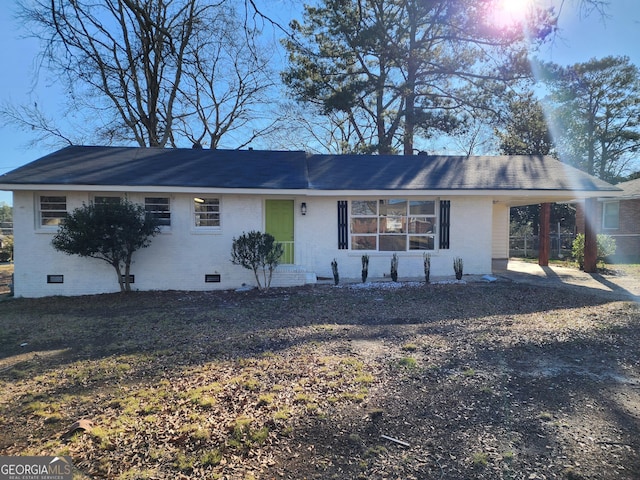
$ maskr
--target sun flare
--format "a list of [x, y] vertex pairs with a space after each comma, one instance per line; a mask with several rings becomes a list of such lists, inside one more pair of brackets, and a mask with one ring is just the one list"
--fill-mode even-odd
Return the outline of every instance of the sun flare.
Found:
[[532, 7], [533, 0], [495, 0], [492, 4], [491, 10], [489, 13], [489, 19], [491, 23], [499, 27], [506, 27], [515, 25], [524, 22]]

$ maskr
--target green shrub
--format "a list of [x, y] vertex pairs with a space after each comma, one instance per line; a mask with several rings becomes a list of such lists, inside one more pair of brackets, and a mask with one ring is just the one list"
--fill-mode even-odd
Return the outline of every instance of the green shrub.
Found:
[[[231, 262], [253, 271], [256, 279], [259, 290], [269, 290], [273, 272], [278, 265], [283, 252], [283, 248], [281, 244], [277, 243], [272, 235], [255, 231], [250, 231], [237, 238], [233, 238]], [[262, 272], [262, 282], [259, 273], [260, 269]]]
[[338, 264], [335, 258], [331, 263], [332, 270], [334, 279], [334, 284], [337, 285], [339, 284], [339, 279]]
[[77, 208], [63, 219], [56, 234], [51, 242], [55, 249], [66, 254], [98, 259], [106, 262], [115, 269], [121, 292], [131, 291], [131, 280], [130, 269], [133, 253], [150, 245], [152, 237], [160, 233], [159, 220], [147, 212], [144, 205], [137, 204], [121, 198], [117, 203], [91, 203]]
[[[616, 243], [615, 239], [608, 235], [602, 234], [598, 234], [596, 238], [597, 244], [597, 261], [602, 262], [608, 256], [615, 254], [616, 248]], [[572, 245], [572, 255], [578, 264], [580, 269], [584, 269], [584, 258], [585, 234], [578, 234], [575, 239]]]
[[458, 280], [461, 280], [463, 273], [463, 261], [460, 257], [456, 257], [453, 261], [453, 266], [455, 274], [455, 278]]
[[366, 255], [362, 255], [362, 270], [361, 274], [362, 282], [365, 283], [367, 279], [368, 275], [369, 256], [365, 254]]
[[398, 278], [398, 259], [397, 254], [394, 253], [391, 259], [391, 268], [390, 272], [391, 278], [394, 282], [396, 282]]
[[423, 255], [423, 259], [424, 271], [425, 281], [427, 284], [430, 283], [430, 272], [431, 264], [430, 262], [431, 258], [429, 253], [424, 253]]

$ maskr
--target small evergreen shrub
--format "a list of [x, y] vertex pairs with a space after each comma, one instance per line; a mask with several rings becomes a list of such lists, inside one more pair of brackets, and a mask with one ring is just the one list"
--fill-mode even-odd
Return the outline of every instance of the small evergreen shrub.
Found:
[[430, 283], [430, 265], [431, 267], [430, 260], [430, 254], [428, 253], [424, 253], [423, 256], [424, 271], [425, 281], [427, 284]]
[[456, 257], [453, 261], [453, 268], [455, 273], [455, 277], [458, 281], [462, 279], [463, 271], [463, 261], [460, 257]]
[[338, 264], [335, 258], [331, 263], [332, 270], [334, 279], [334, 285], [338, 285], [339, 283], [339, 279]]
[[[272, 235], [256, 231], [251, 231], [233, 239], [231, 259], [232, 263], [243, 267], [252, 270], [256, 279], [259, 290], [269, 290], [273, 272], [278, 265], [280, 259], [283, 254], [283, 248], [281, 244], [277, 243]], [[262, 270], [262, 280], [259, 273]]]
[[121, 292], [131, 292], [130, 271], [133, 254], [137, 251], [150, 245], [152, 237], [161, 232], [158, 219], [152, 216], [145, 210], [145, 206], [122, 199], [115, 203], [96, 203], [84, 204], [66, 216], [62, 221], [57, 232], [51, 241], [53, 248], [66, 254], [102, 260], [112, 266], [116, 273]]
[[368, 277], [369, 256], [365, 254], [365, 255], [362, 256], [362, 271], [361, 273], [362, 283], [365, 283]]
[[394, 253], [391, 259], [391, 272], [390, 270], [391, 279], [395, 282], [397, 281], [398, 277], [398, 259], [397, 254]]

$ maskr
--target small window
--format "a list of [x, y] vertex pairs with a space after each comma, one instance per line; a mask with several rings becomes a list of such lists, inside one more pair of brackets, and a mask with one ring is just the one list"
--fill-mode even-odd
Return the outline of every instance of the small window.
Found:
[[619, 202], [607, 202], [603, 203], [603, 229], [619, 229]]
[[166, 197], [145, 197], [145, 209], [148, 214], [157, 219], [161, 227], [169, 227], [171, 224], [170, 198]]
[[194, 211], [194, 224], [196, 228], [220, 228], [220, 201], [218, 198], [196, 197], [193, 199]]
[[97, 204], [119, 204], [121, 200], [122, 199], [118, 196], [95, 196], [94, 199], [94, 203]]
[[219, 274], [205, 274], [205, 283], [217, 283], [221, 282], [221, 275]]
[[67, 211], [66, 196], [39, 196], [39, 225], [42, 227], [57, 227], [63, 219], [67, 217]]
[[60, 284], [64, 283], [64, 276], [62, 275], [57, 274], [53, 275], [47, 275], [47, 283], [50, 284]]

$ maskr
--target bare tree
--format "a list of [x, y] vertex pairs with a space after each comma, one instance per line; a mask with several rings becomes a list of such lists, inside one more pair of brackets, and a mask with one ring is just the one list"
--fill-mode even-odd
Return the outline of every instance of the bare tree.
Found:
[[[260, 53], [255, 32], [237, 35], [250, 25], [236, 18], [231, 0], [220, 0], [214, 3], [201, 0], [35, 0], [20, 5], [20, 16], [32, 34], [43, 42], [42, 67], [49, 70], [63, 82], [71, 111], [91, 111], [91, 124], [95, 139], [103, 143], [124, 142], [153, 147], [174, 146], [182, 141], [200, 141], [207, 135], [207, 142], [213, 147], [218, 145], [222, 136], [255, 120], [248, 107], [266, 101], [265, 92], [273, 83], [266, 74], [266, 61]], [[26, 110], [14, 109], [7, 121], [33, 127], [28, 117], [44, 116], [30, 107]], [[60, 132], [50, 125], [42, 131], [55, 136]], [[261, 134], [264, 126], [254, 130], [255, 135]], [[235, 27], [237, 34], [233, 37], [229, 34]]]
[[581, 17], [585, 17], [594, 14], [594, 13], [598, 15], [602, 18], [608, 17], [608, 7], [610, 4], [610, 0], [561, 0], [558, 10], [558, 16], [562, 13], [566, 4], [571, 3], [577, 4], [579, 8], [579, 13]]
[[63, 132], [56, 124], [55, 119], [48, 116], [38, 107], [37, 103], [29, 105], [14, 105], [8, 102], [3, 102], [0, 108], [0, 117], [2, 120], [1, 124], [5, 126], [12, 125], [17, 125], [27, 130], [33, 131], [34, 135], [28, 144], [29, 147], [41, 146], [59, 147], [61, 144], [66, 146], [78, 143], [79, 135], [72, 136]]
[[452, 144], [460, 153], [467, 156], [478, 155], [487, 155], [495, 152], [496, 148], [495, 138], [492, 134], [490, 126], [491, 124], [488, 120], [479, 118], [474, 118], [465, 123], [463, 127], [458, 129], [452, 137]]
[[187, 53], [189, 60], [184, 67], [184, 80], [180, 90], [180, 103], [185, 114], [179, 118], [175, 131], [196, 145], [206, 143], [212, 148], [217, 148], [221, 139], [244, 129], [243, 137], [234, 139], [238, 147], [245, 146], [257, 138], [272, 132], [279, 116], [274, 112], [272, 94], [276, 86], [277, 73], [271, 71], [269, 58], [263, 53], [260, 42], [260, 31], [241, 19], [231, 4], [219, 6], [208, 19], [208, 31], [198, 31], [194, 36]]
[[358, 122], [354, 122], [349, 114], [339, 111], [333, 111], [321, 113], [316, 106], [297, 102], [290, 101], [282, 106], [287, 121], [271, 135], [269, 143], [278, 148], [295, 149], [318, 153], [347, 154], [362, 153], [367, 150], [364, 146], [376, 142], [370, 129], [362, 128]]

